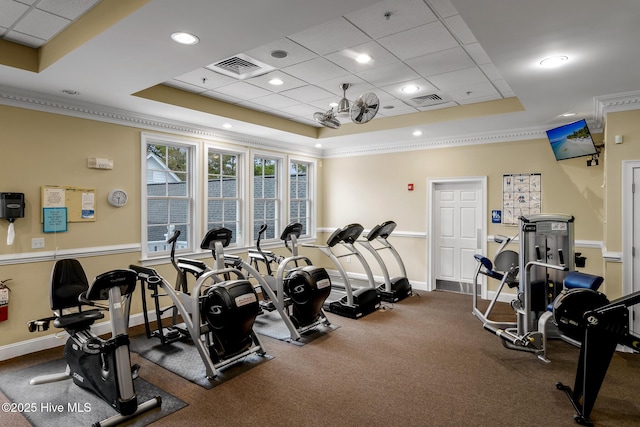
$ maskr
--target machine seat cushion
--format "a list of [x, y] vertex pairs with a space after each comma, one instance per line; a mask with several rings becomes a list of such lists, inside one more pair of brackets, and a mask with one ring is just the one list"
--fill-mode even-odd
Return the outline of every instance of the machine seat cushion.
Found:
[[488, 276], [501, 281], [504, 275], [498, 272], [493, 270], [493, 265], [491, 261], [487, 258], [479, 254], [475, 254], [474, 257], [478, 262], [480, 262], [485, 269], [482, 273]]
[[579, 272], [573, 271], [567, 274], [563, 282], [565, 288], [569, 289], [573, 289], [578, 288], [585, 289], [598, 290], [604, 279], [602, 277]]
[[90, 311], [77, 312], [79, 313], [66, 314], [55, 319], [53, 325], [57, 328], [61, 328], [65, 329], [69, 328], [74, 329], [83, 329], [91, 325], [97, 320], [104, 318], [104, 314], [99, 310], [88, 310]]

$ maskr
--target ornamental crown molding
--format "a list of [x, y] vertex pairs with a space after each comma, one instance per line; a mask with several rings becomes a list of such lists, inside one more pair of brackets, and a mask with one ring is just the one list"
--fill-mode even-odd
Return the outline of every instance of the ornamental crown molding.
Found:
[[311, 155], [317, 157], [321, 155], [321, 150], [311, 147], [296, 146], [293, 151], [290, 144], [265, 138], [258, 138], [205, 126], [200, 126], [185, 122], [177, 121], [155, 116], [141, 114], [125, 110], [87, 103], [75, 104], [61, 98], [24, 91], [20, 91], [2, 86], [0, 86], [0, 104], [10, 106], [98, 121], [121, 125], [136, 127], [145, 130], [170, 133], [185, 136], [205, 139], [262, 149], [280, 149], [297, 154]]
[[603, 128], [607, 113], [634, 110], [640, 108], [640, 90], [594, 97], [594, 117], [596, 122]]

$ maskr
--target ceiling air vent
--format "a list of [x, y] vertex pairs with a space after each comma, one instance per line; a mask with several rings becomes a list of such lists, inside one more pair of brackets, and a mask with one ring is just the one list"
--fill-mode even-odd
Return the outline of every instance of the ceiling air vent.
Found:
[[248, 78], [264, 74], [275, 69], [275, 68], [243, 54], [239, 54], [234, 56], [206, 66], [206, 68], [219, 73], [242, 80]]
[[404, 101], [409, 105], [415, 107], [423, 107], [432, 106], [449, 102], [449, 100], [442, 96], [434, 93], [434, 94], [423, 95], [411, 98]]

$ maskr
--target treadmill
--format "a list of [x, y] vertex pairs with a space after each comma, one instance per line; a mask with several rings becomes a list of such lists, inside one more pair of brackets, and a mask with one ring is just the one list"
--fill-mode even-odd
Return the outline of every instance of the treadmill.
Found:
[[[357, 319], [376, 310], [380, 307], [380, 297], [375, 288], [375, 282], [370, 267], [360, 252], [353, 246], [360, 236], [364, 228], [359, 224], [354, 223], [334, 231], [327, 241], [327, 245], [302, 245], [306, 247], [313, 247], [318, 249], [332, 260], [342, 279], [344, 286], [340, 286], [332, 283], [333, 292], [325, 302], [324, 309], [330, 312], [342, 316]], [[356, 257], [365, 269], [369, 282], [372, 286], [356, 288], [352, 286], [351, 281], [339, 259], [352, 255]], [[334, 247], [340, 244], [349, 251], [343, 254], [334, 253]], [[330, 301], [336, 293], [342, 296], [336, 300]]]
[[[383, 275], [384, 283], [377, 287], [377, 290], [380, 295], [382, 300], [386, 302], [396, 302], [412, 295], [412, 288], [407, 277], [405, 266], [397, 250], [388, 242], [387, 238], [393, 231], [397, 224], [393, 221], [387, 221], [372, 228], [365, 240], [358, 240], [358, 243], [364, 247], [371, 253], [378, 263]], [[397, 262], [400, 270], [400, 276], [391, 278], [386, 264], [379, 252], [384, 250], [389, 250]], [[372, 245], [374, 241], [377, 242], [376, 246]]]

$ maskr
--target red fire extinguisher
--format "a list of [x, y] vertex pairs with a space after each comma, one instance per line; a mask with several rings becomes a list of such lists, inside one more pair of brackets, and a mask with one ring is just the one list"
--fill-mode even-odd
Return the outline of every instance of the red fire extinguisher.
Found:
[[12, 279], [7, 279], [3, 281], [0, 280], [0, 322], [8, 320], [8, 312], [9, 296], [10, 288], [4, 284]]

